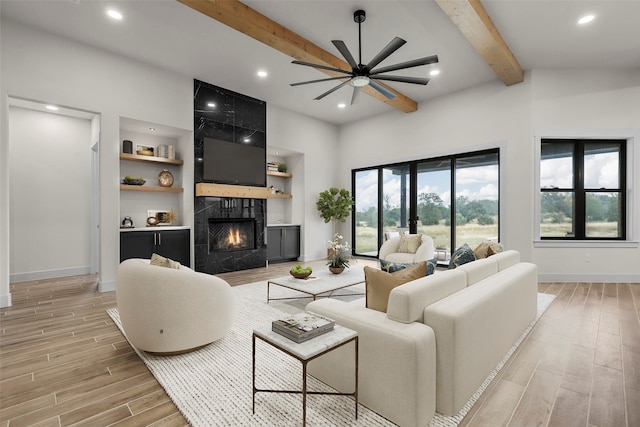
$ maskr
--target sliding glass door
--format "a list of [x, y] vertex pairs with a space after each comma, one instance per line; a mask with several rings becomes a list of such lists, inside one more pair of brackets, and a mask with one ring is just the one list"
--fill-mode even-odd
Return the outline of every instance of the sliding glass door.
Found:
[[482, 241], [499, 239], [499, 153], [497, 149], [480, 152], [469, 153], [404, 163], [353, 170], [353, 192], [355, 197], [353, 246], [355, 255], [377, 256], [377, 250], [390, 233], [418, 233], [431, 236], [436, 247], [445, 254], [467, 242], [472, 248]]

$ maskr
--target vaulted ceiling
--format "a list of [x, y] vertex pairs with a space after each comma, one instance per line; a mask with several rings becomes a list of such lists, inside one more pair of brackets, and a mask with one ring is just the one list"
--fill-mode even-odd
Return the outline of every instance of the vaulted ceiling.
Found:
[[[387, 112], [406, 114], [433, 98], [491, 81], [516, 84], [523, 78], [522, 71], [537, 68], [640, 68], [640, 26], [636, 23], [640, 12], [640, 0], [571, 1], [516, 0], [438, 0], [322, 1], [246, 0], [242, 3], [223, 1], [162, 0], [152, 1], [25, 1], [3, 0], [0, 4], [1, 19], [15, 21], [220, 86], [333, 123], [341, 124]], [[351, 90], [345, 87], [318, 101], [312, 99], [336, 85], [333, 81], [294, 87], [290, 83], [328, 77], [319, 70], [290, 64], [294, 58], [316, 63], [345, 64], [343, 59], [330, 40], [343, 40], [352, 52], [358, 52], [358, 29], [353, 20], [353, 11], [365, 8], [368, 18], [362, 25], [362, 58], [371, 58], [396, 35], [408, 41], [380, 65], [388, 65], [436, 54], [440, 62], [395, 73], [425, 78], [434, 68], [440, 71], [427, 86], [386, 82], [399, 96], [391, 102], [380, 96], [361, 96], [357, 105], [350, 106]], [[116, 7], [125, 17], [119, 22], [110, 21], [105, 14], [107, 7]], [[597, 16], [590, 24], [579, 26], [576, 21], [589, 12]], [[268, 77], [260, 78], [255, 75], [259, 69], [267, 71]], [[336, 107], [340, 101], [348, 105], [343, 110]]]

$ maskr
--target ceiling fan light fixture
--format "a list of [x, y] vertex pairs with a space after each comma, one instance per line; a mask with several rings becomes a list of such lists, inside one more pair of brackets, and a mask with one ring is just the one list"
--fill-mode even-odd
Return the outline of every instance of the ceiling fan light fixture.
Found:
[[362, 87], [368, 85], [371, 79], [367, 76], [357, 76], [352, 79], [352, 81], [353, 85], [357, 87]]

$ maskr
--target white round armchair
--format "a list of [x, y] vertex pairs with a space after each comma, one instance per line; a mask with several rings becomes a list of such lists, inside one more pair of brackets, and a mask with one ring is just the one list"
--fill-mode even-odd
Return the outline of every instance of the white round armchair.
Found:
[[176, 354], [194, 350], [221, 338], [230, 328], [233, 320], [235, 308], [235, 296], [229, 284], [219, 277], [196, 272], [183, 266], [179, 269], [150, 265], [148, 259], [128, 259], [121, 263], [116, 273], [116, 298], [121, 322], [127, 338], [132, 345], [141, 350], [153, 353], [168, 354]]
[[432, 238], [426, 235], [421, 235], [421, 242], [415, 253], [407, 252], [400, 252], [401, 240], [404, 236], [417, 236], [406, 234], [387, 239], [382, 245], [379, 250], [379, 259], [396, 263], [415, 263], [428, 260], [434, 258], [435, 248]]

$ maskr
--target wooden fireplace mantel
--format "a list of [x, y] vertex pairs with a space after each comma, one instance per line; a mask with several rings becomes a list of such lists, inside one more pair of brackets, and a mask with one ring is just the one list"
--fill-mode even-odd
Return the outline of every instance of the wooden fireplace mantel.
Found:
[[272, 193], [270, 188], [264, 187], [258, 187], [234, 185], [203, 183], [196, 183], [195, 194], [198, 197], [222, 197], [245, 198], [257, 199], [280, 198], [292, 198], [292, 194], [284, 194], [280, 193], [276, 194]]

